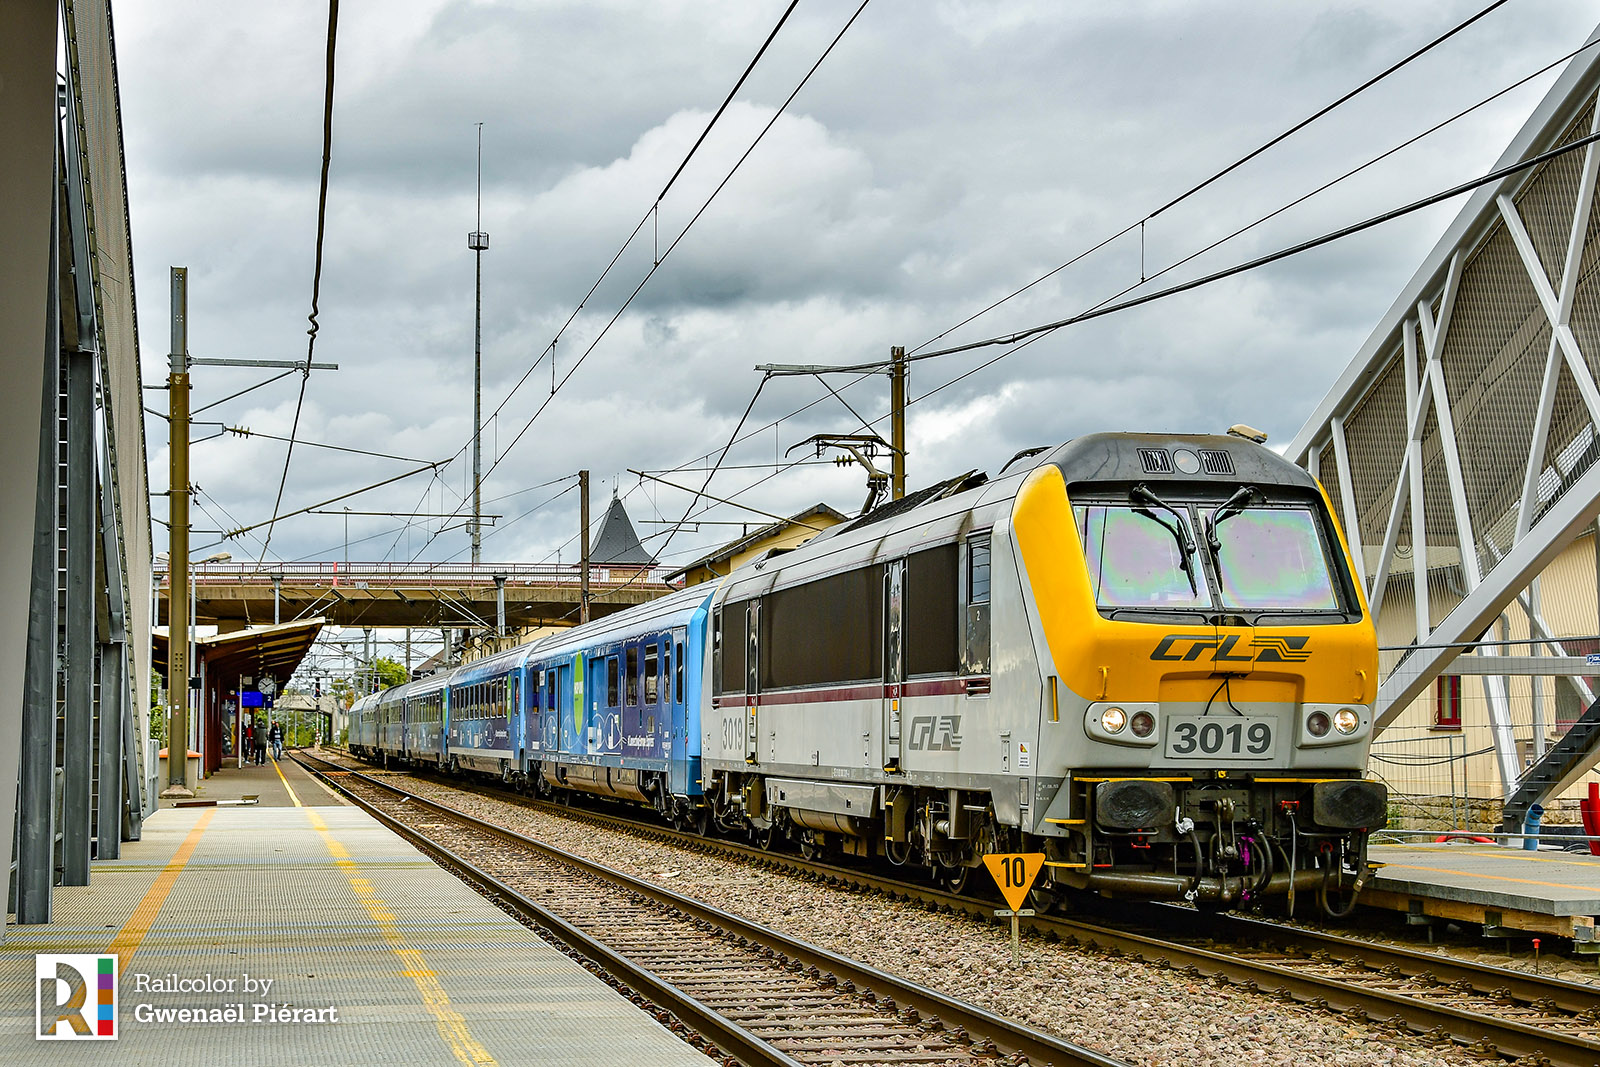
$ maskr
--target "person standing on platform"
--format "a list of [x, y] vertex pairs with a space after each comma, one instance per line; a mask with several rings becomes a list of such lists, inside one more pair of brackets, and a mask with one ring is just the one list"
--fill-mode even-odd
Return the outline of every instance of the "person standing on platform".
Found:
[[257, 719], [254, 728], [254, 762], [258, 765], [264, 765], [266, 756], [267, 738], [267, 728], [261, 720]]
[[270, 728], [269, 737], [272, 747], [274, 760], [281, 760], [283, 753], [283, 729], [280, 721], [274, 720]]
[[253, 746], [254, 728], [253, 718], [244, 722], [240, 755], [242, 762], [248, 762], [253, 759]]

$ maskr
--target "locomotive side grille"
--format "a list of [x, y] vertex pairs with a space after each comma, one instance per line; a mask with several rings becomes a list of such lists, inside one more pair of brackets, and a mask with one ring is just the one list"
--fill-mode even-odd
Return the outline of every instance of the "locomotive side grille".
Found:
[[1142, 448], [1138, 450], [1144, 472], [1151, 474], [1169, 474], [1173, 472], [1172, 462], [1169, 453], [1164, 449]]
[[1199, 452], [1204, 473], [1211, 475], [1233, 475], [1235, 470], [1230, 453], [1224, 450], [1203, 450]]

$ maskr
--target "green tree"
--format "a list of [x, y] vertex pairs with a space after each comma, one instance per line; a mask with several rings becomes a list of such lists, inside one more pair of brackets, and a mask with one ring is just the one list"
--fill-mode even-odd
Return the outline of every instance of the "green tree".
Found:
[[379, 657], [373, 660], [371, 666], [379, 688], [387, 688], [403, 684], [409, 680], [408, 673], [404, 666], [389, 658]]

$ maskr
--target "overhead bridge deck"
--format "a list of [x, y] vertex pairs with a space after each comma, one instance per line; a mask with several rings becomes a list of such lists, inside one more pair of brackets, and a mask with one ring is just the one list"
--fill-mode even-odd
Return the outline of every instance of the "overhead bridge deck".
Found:
[[[335, 562], [257, 567], [252, 564], [201, 564], [193, 572], [196, 619], [205, 622], [260, 624], [316, 616], [338, 626], [403, 627], [483, 627], [496, 625], [502, 589], [508, 627], [574, 624], [578, 619], [582, 588], [580, 569], [575, 565], [342, 563]], [[596, 566], [590, 572], [590, 611], [596, 619], [671, 592], [657, 568]], [[167, 622], [168, 576], [162, 576], [158, 622]]]

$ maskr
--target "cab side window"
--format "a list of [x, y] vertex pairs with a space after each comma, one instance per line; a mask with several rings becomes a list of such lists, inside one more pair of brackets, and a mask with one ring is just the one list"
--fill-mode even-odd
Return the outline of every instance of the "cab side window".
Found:
[[971, 536], [965, 541], [962, 574], [962, 592], [964, 619], [962, 639], [962, 673], [970, 675], [990, 673], [990, 535], [986, 532]]

